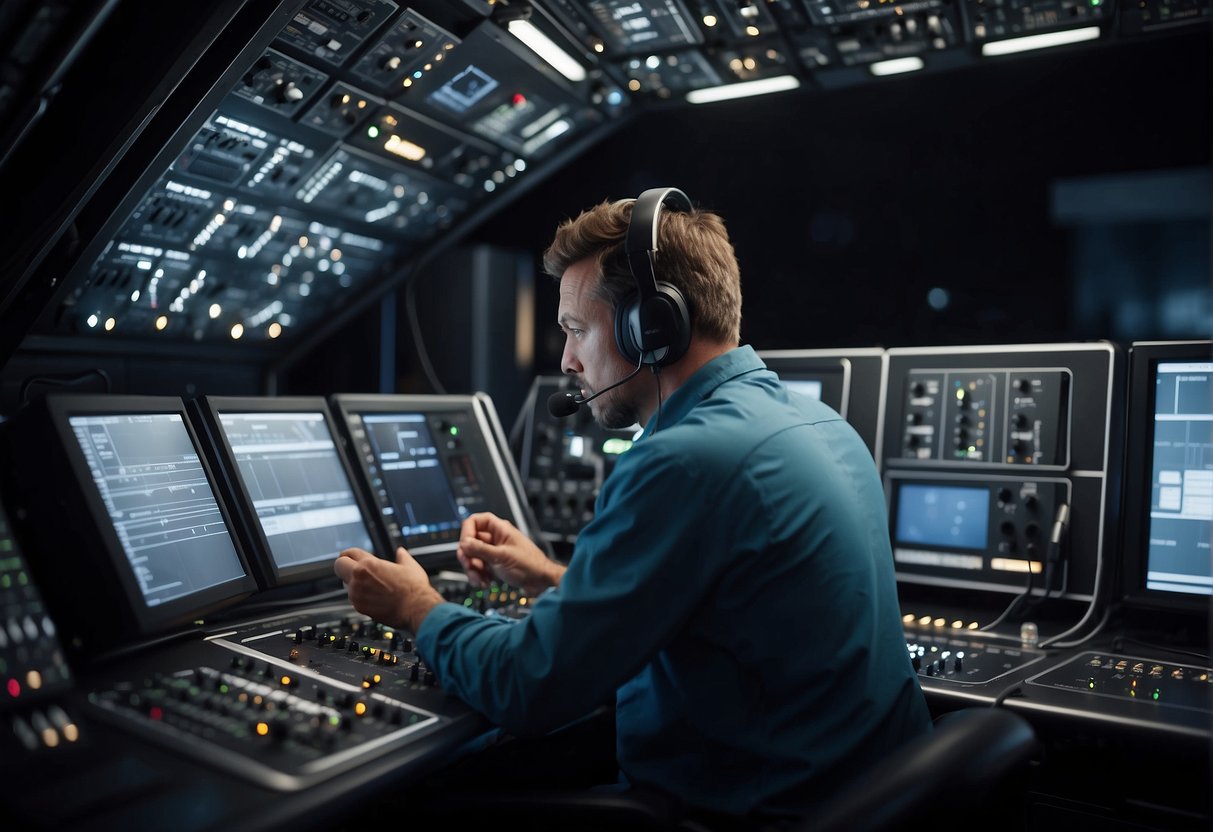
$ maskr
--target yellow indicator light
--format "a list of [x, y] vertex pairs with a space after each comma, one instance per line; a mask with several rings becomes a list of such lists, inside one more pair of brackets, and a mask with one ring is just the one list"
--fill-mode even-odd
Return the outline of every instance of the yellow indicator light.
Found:
[[426, 150], [420, 146], [414, 143], [393, 134], [388, 139], [384, 144], [384, 149], [392, 154], [397, 155], [407, 160], [417, 162], [424, 158], [426, 154]]
[[49, 748], [54, 748], [58, 746], [60, 737], [57, 732], [52, 728], [48, 727], [42, 731], [42, 740], [45, 746]]
[[231, 327], [230, 334], [233, 340], [238, 340], [243, 336], [244, 332], [243, 324], [237, 323]]
[[518, 603], [520, 606], [527, 605], [528, 601], [528, 598], [524, 596], [524, 597], [519, 598]]
[[933, 625], [937, 627], [941, 627], [945, 626], [946, 622], [944, 618], [940, 617], [933, 620]]
[[73, 723], [69, 723], [62, 728], [64, 738], [69, 742], [76, 742], [79, 738], [79, 728]]
[[1089, 677], [1088, 682], [1088, 688], [1092, 690], [1095, 688], [1095, 681], [1094, 677]]
[[954, 620], [951, 625], [953, 629], [963, 629], [963, 621], [959, 620]]
[[156, 318], [155, 327], [157, 331], [163, 331], [167, 327], [168, 323], [168, 319], [166, 315], [162, 315]]
[[285, 687], [290, 686], [293, 682], [292, 678], [288, 675], [284, 675], [280, 677], [280, 684]]
[[381, 674], [374, 674], [372, 677], [372, 683], [376, 685], [380, 684], [382, 680]]
[[267, 330], [268, 336], [272, 339], [278, 338], [282, 333], [282, 327], [280, 323], [276, 322], [270, 324]]
[[361, 686], [365, 689], [369, 689], [373, 683], [368, 679], [364, 679]]
[[260, 736], [267, 736], [269, 733], [269, 727], [268, 723], [264, 722], [258, 722], [255, 729], [257, 734]]
[[354, 707], [354, 711], [356, 715], [361, 716], [365, 715], [367, 710], [367, 706], [365, 702], [357, 702]]
[[368, 650], [370, 656], [373, 657], [377, 656], [379, 652], [379, 649], [371, 646]]
[[110, 316], [105, 322], [104, 327], [106, 331], [111, 331], [115, 328], [116, 324], [116, 319]]
[[27, 687], [33, 690], [37, 690], [41, 688], [43, 680], [40, 673], [36, 670], [32, 670], [27, 673], [26, 680]]
[[904, 615], [902, 620], [904, 624], [911, 624], [915, 622], [916, 616], [912, 613], [908, 613]]
[[967, 630], [977, 630], [979, 626], [977, 621], [973, 621], [968, 624]]
[[718, 19], [714, 15], [708, 14], [701, 19], [706, 27], [711, 28], [717, 25]]

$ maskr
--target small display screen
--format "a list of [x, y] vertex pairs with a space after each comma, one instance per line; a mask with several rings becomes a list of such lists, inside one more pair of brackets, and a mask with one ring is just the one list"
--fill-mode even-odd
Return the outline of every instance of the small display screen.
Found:
[[442, 462], [434, 437], [423, 413], [400, 413], [396, 414], [363, 414], [362, 420], [391, 505], [385, 510], [392, 513], [406, 542], [421, 535], [456, 534], [468, 512], [457, 501]]
[[1152, 460], [1146, 583], [1148, 589], [1170, 592], [1213, 595], [1213, 557], [1210, 546], [1213, 527], [1213, 361], [1181, 362], [1159, 362], [1155, 377], [1152, 443]]
[[298, 412], [294, 413], [219, 413], [219, 420], [277, 568], [282, 569], [332, 559], [345, 548], [356, 547], [371, 550], [374, 546], [323, 412]]
[[612, 51], [628, 53], [646, 50], [653, 52], [703, 43], [702, 35], [679, 0], [589, 0], [588, 7], [600, 31], [609, 44]]
[[983, 550], [987, 547], [989, 518], [989, 495], [987, 489], [965, 487], [919, 484], [902, 484], [898, 492], [896, 531], [896, 543], [903, 545], [957, 549]]
[[808, 397], [816, 401], [822, 401], [823, 382], [819, 380], [799, 379], [785, 379], [784, 383], [787, 387], [795, 392]]
[[71, 416], [68, 420], [147, 606], [152, 607], [187, 597], [246, 576], [197, 451], [180, 413], [134, 414]]

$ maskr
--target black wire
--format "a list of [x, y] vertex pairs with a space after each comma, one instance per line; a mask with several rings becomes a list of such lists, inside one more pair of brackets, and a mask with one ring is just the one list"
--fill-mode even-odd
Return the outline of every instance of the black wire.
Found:
[[99, 368], [94, 368], [72, 376], [35, 376], [28, 378], [23, 382], [19, 392], [19, 400], [22, 405], [27, 404], [29, 400], [27, 397], [30, 389], [33, 385], [40, 383], [49, 386], [65, 387], [79, 384], [94, 376], [99, 377], [104, 383], [104, 393], [112, 393], [112, 381], [108, 373]]
[[646, 432], [650, 435], [655, 434], [660, 425], [662, 410], [662, 402], [660, 378], [660, 367], [654, 364], [651, 369], [656, 380], [657, 390], [657, 408], [654, 419], [654, 426], [652, 432]]
[[442, 395], [446, 394], [446, 389], [439, 379], [430, 359], [425, 345], [417, 312], [415, 298], [415, 288], [421, 276], [421, 265], [419, 262], [405, 281], [405, 301], [406, 315], [409, 321], [413, 342], [417, 352], [417, 357], [428, 382], [435, 393]]

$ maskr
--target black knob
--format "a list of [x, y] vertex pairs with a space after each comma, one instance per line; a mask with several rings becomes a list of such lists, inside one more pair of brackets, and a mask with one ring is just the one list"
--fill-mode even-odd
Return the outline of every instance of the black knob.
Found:
[[1003, 521], [1000, 526], [1000, 530], [1002, 534], [1008, 537], [1014, 537], [1016, 529], [1014, 523], [1008, 520], [1009, 521]]
[[1000, 502], [1007, 503], [1011, 501], [1013, 495], [1010, 489], [1005, 487], [998, 490], [998, 499]]
[[1024, 393], [1030, 392], [1032, 387], [1030, 379], [1025, 378], [1017, 379], [1013, 382], [1013, 386], [1018, 390]]
[[1037, 537], [1039, 534], [1039, 526], [1035, 523], [1027, 523], [1024, 530], [1027, 536], [1033, 538]]

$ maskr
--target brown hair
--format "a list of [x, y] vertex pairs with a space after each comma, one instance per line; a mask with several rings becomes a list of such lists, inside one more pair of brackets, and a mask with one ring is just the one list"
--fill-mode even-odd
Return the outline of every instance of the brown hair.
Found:
[[[690, 212], [662, 211], [658, 232], [657, 280], [671, 284], [682, 292], [688, 305], [694, 333], [709, 340], [735, 345], [740, 342], [741, 298], [739, 267], [721, 217], [712, 212], [696, 209]], [[558, 280], [570, 265], [590, 257], [595, 258], [600, 277], [597, 293], [615, 308], [637, 289], [623, 246], [634, 199], [615, 202], [604, 202], [561, 224], [543, 258], [544, 270]]]

